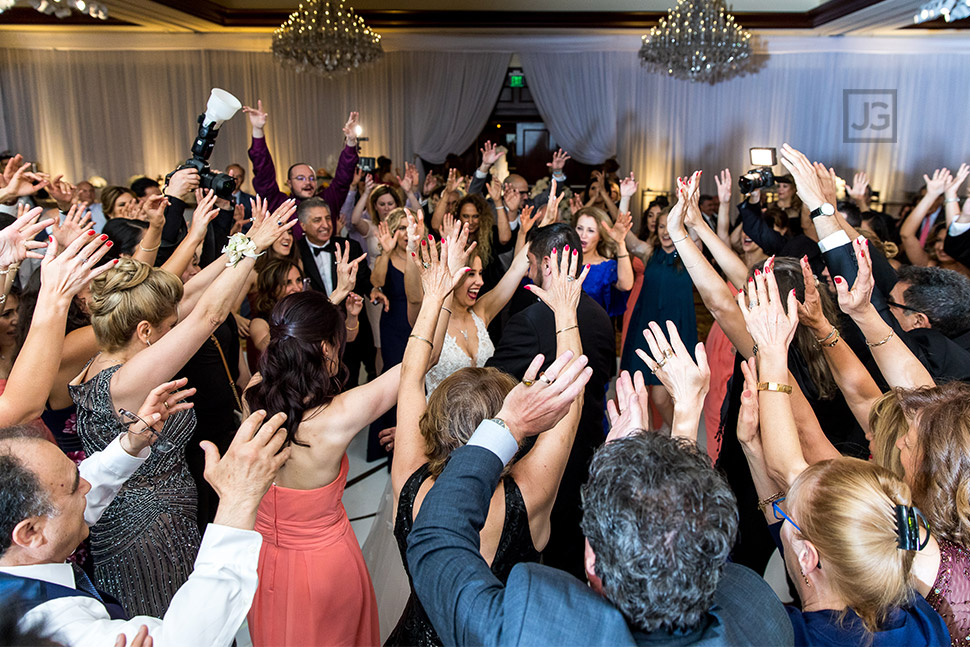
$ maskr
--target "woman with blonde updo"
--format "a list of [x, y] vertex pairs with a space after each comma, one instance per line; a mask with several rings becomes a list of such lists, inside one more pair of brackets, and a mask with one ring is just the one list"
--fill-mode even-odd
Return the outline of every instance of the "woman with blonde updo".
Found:
[[[88, 304], [93, 329], [100, 351], [68, 387], [77, 407], [77, 430], [87, 454], [102, 450], [133, 421], [121, 410], [136, 411], [154, 386], [171, 380], [226, 318], [254, 263], [256, 254], [268, 248], [290, 224], [294, 203], [288, 202], [270, 217], [252, 226], [247, 253], [230, 261], [225, 255], [194, 276], [184, 287], [179, 277], [132, 259], [123, 259], [94, 281]], [[184, 393], [171, 395], [165, 404], [172, 413], [157, 432], [159, 440], [138, 472], [128, 480], [90, 533], [97, 585], [120, 601], [128, 614], [163, 617], [173, 595], [191, 574], [200, 539], [196, 518], [196, 489], [185, 462], [185, 447], [195, 427], [195, 415], [178, 404]]]

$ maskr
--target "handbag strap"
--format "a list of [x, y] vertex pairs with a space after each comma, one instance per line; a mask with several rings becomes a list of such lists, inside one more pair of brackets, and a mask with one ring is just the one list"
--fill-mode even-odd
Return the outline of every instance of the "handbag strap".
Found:
[[244, 410], [234, 381], [227, 363], [226, 358], [219, 342], [214, 334], [210, 334], [210, 338], [214, 343], [219, 353], [226, 373], [229, 384], [235, 398], [238, 408], [241, 413]]

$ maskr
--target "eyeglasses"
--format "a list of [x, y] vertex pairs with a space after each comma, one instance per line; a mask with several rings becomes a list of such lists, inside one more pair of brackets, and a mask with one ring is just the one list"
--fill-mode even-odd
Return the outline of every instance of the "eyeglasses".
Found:
[[305, 182], [309, 181], [316, 182], [316, 176], [310, 176], [299, 175], [290, 179], [300, 182]]
[[156, 439], [152, 449], [162, 453], [167, 453], [173, 450], [175, 446], [171, 440], [156, 429], [138, 415], [121, 407], [118, 411], [123, 426], [130, 431], [131, 426], [137, 424], [145, 426], [141, 431], [131, 432], [139, 435], [147, 433], [151, 433]]
[[800, 532], [802, 531], [797, 524], [783, 511], [779, 505], [781, 502], [785, 500], [785, 496], [772, 503], [772, 506], [775, 518], [780, 521], [786, 520]]
[[916, 313], [922, 313], [922, 311], [912, 307], [897, 303], [891, 300], [887, 300], [887, 303], [889, 306]]

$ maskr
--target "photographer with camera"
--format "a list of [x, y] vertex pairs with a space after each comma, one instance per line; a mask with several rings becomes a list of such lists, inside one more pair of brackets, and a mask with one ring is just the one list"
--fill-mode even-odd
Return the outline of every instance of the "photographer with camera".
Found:
[[[252, 184], [256, 193], [268, 201], [270, 210], [275, 209], [289, 197], [294, 198], [298, 203], [317, 195], [327, 202], [334, 227], [348, 193], [358, 161], [357, 138], [356, 130], [359, 118], [358, 112], [351, 112], [343, 130], [345, 137], [345, 146], [341, 153], [332, 181], [325, 189], [318, 187], [316, 172], [310, 164], [299, 161], [288, 168], [286, 185], [290, 188], [290, 196], [283, 193], [277, 184], [275, 165], [266, 143], [264, 132], [268, 115], [263, 109], [261, 100], [257, 100], [257, 108], [246, 106], [242, 109], [249, 117], [252, 127], [252, 142], [249, 153], [253, 168]], [[303, 235], [298, 226], [293, 233], [298, 238]]]

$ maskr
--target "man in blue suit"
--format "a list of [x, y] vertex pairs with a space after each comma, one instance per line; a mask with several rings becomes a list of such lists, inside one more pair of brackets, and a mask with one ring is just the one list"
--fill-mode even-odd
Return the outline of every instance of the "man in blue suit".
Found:
[[466, 445], [454, 451], [445, 470], [425, 498], [410, 535], [407, 556], [416, 592], [445, 645], [792, 645], [794, 633], [781, 603], [761, 577], [743, 566], [725, 563], [737, 530], [736, 502], [728, 485], [710, 465], [709, 457], [688, 441], [642, 432], [608, 443], [595, 453], [583, 495], [583, 530], [587, 539], [586, 568], [589, 585], [562, 571], [529, 562], [515, 566], [503, 587], [480, 554], [480, 536], [491, 498], [506, 463], [512, 459], [523, 438], [553, 427], [582, 389], [589, 374], [559, 359], [545, 371], [545, 380], [537, 380], [535, 361], [521, 384], [510, 392], [497, 418], [483, 421]]

